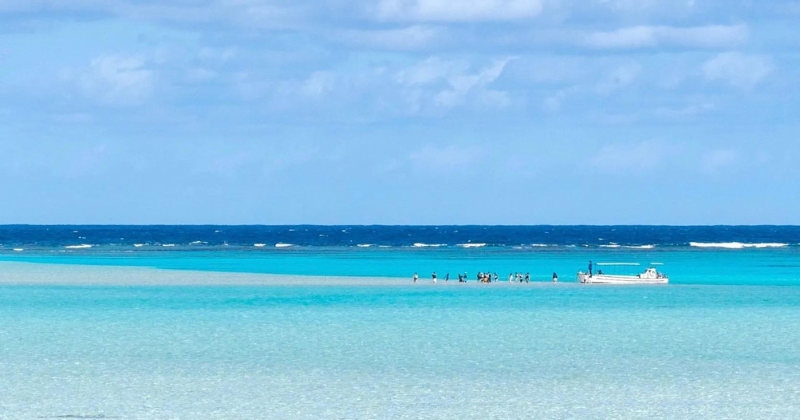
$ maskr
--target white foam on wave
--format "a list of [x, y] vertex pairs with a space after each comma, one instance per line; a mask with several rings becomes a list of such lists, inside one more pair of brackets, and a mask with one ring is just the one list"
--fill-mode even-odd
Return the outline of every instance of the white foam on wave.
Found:
[[276, 246], [274, 247], [279, 248], [285, 248], [294, 246], [293, 244], [285, 243], [278, 243], [274, 245]]
[[207, 244], [207, 242], [198, 240], [196, 241], [190, 242], [191, 245], [194, 245]]
[[134, 247], [142, 247], [146, 245], [147, 244], [140, 243], [136, 243], [135, 242]]
[[173, 247], [176, 245], [174, 244], [162, 244], [162, 247]]
[[267, 245], [264, 243], [256, 243], [252, 246], [257, 247], [264, 247]]
[[370, 244], [357, 244], [357, 247], [362, 248], [367, 248], [373, 246]]
[[13, 251], [20, 252], [24, 251], [24, 249], [22, 248], [13, 248]]
[[488, 244], [484, 243], [467, 243], [463, 244], [458, 244], [459, 247], [468, 248], [477, 248], [484, 247]]
[[534, 243], [536, 244], [531, 244], [532, 247], [547, 247], [550, 245], [546, 244], [542, 244]]
[[600, 247], [605, 248], [620, 248], [620, 245], [616, 244], [611, 244], [609, 245], [600, 245]]
[[655, 248], [655, 245], [637, 245], [635, 246], [625, 246], [625, 248], [632, 249], [651, 249]]
[[73, 245], [65, 246], [66, 249], [85, 249], [92, 248], [92, 245], [86, 244], [83, 244], [79, 245]]
[[730, 242], [712, 243], [694, 242], [690, 242], [690, 247], [709, 248], [740, 249], [747, 248], [774, 248], [785, 247], [789, 245], [786, 243], [752, 243]]
[[415, 247], [439, 247], [446, 246], [446, 244], [430, 244], [420, 243], [416, 243], [412, 246]]

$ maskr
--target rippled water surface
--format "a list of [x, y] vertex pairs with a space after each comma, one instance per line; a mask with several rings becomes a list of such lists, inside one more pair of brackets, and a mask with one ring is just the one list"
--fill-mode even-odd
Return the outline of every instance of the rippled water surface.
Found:
[[800, 288], [792, 286], [672, 285], [665, 287], [604, 287], [453, 284], [441, 287], [427, 285], [391, 287], [86, 287], [0, 286], [0, 418], [63, 418], [69, 416], [132, 419], [242, 419], [495, 418], [747, 418], [800, 419], [800, 329]]

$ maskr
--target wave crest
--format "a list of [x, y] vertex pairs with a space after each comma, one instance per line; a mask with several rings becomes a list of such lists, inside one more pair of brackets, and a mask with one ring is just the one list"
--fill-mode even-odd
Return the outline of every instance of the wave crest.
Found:
[[786, 243], [752, 243], [730, 242], [711, 243], [695, 242], [690, 242], [690, 247], [709, 248], [738, 249], [749, 248], [776, 248], [785, 247], [789, 245]]

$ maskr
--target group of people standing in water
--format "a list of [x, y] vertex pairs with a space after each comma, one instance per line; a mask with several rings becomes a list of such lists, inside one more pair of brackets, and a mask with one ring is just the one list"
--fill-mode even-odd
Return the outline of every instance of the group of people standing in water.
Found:
[[[485, 273], [480, 271], [477, 275], [477, 281], [484, 283], [498, 282], [499, 278], [498, 274], [489, 272]], [[532, 280], [529, 273], [522, 274], [521, 273], [510, 273], [507, 280], [511, 283], [517, 282], [521, 283], [523, 282], [528, 283]], [[468, 278], [467, 271], [462, 274], [458, 273], [458, 283], [466, 283]], [[431, 276], [433, 283], [436, 283], [438, 279], [437, 273], [433, 272]], [[416, 283], [419, 281], [419, 277], [417, 273], [414, 273], [413, 278], [413, 282]], [[552, 282], [558, 282], [558, 275], [554, 272], [552, 278]], [[450, 274], [448, 272], [445, 277], [444, 281], [448, 282], [450, 278]]]

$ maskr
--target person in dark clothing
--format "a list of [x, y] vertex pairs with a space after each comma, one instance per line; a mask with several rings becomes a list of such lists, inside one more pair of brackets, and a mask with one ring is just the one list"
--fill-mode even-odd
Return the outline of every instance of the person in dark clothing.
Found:
[[591, 278], [592, 276], [592, 262], [590, 259], [588, 267], [588, 273]]
[[449, 273], [447, 273], [445, 279], [446, 282], [449, 281]]

